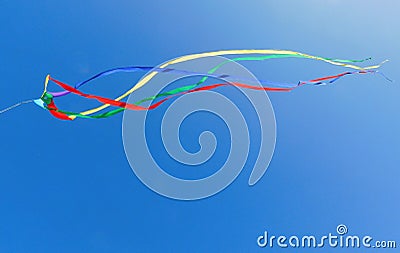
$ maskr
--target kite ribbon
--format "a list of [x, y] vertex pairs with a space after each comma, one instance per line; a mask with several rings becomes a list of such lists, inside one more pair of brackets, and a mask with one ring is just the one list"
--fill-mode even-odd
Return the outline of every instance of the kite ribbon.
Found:
[[[147, 107], [137, 105], [111, 99], [95, 95], [83, 93], [77, 89], [70, 86], [60, 81], [48, 76], [48, 79], [52, 81], [65, 90], [75, 94], [86, 98], [93, 99], [105, 104], [131, 110], [152, 110], [156, 108], [166, 101], [171, 98], [177, 94], [172, 95], [157, 102]], [[262, 87], [257, 87], [243, 84], [239, 83], [223, 83], [221, 84], [216, 84], [198, 88], [189, 91], [183, 92], [183, 94], [191, 92], [214, 89], [221, 86], [232, 85], [252, 89], [270, 91], [289, 91], [294, 88], [284, 88]], [[70, 116], [65, 113], [61, 112], [55, 105], [52, 99], [47, 104], [47, 108], [51, 111], [54, 116], [60, 119], [67, 120], [73, 120]]]
[[[348, 63], [355, 62], [360, 62], [360, 60], [345, 60], [325, 58], [317, 56], [314, 56], [298, 52], [286, 50], [267, 50], [269, 49], [262, 50], [253, 49], [249, 50], [228, 50], [209, 52], [205, 53], [188, 55], [184, 56], [178, 58], [167, 62], [161, 65], [160, 68], [165, 68], [170, 65], [187, 61], [201, 58], [213, 56], [236, 55], [245, 55], [256, 54], [271, 55], [271, 57], [278, 56], [279, 55], [287, 57], [289, 56], [294, 57], [305, 58], [323, 61], [335, 65], [350, 68], [357, 70], [364, 71], [379, 68], [381, 64], [365, 67], [360, 67]], [[156, 71], [151, 72], [142, 79], [134, 86], [123, 94], [113, 100], [119, 101], [128, 96], [135, 91], [150, 81], [154, 76], [159, 73]], [[85, 111], [80, 114], [84, 115], [88, 115], [93, 114], [102, 110], [110, 106], [110, 104], [104, 104], [104, 105]], [[75, 116], [70, 116], [73, 118]]]
[[112, 106], [120, 107], [120, 108], [110, 112], [98, 115], [84, 115], [80, 113], [68, 112], [60, 110], [55, 106], [53, 99], [53, 95], [45, 92], [43, 100], [45, 105], [43, 107], [50, 110], [53, 116], [65, 120], [71, 120], [77, 117], [90, 118], [106, 118], [126, 109], [133, 110], [152, 110], [158, 107], [163, 103], [176, 96], [193, 92], [215, 89], [216, 88], [230, 85], [248, 89], [269, 91], [282, 92], [288, 92], [302, 85], [309, 84], [319, 85], [323, 81], [330, 80], [329, 84], [346, 75], [357, 74], [376, 73], [370, 70], [368, 71], [345, 72], [340, 74], [314, 79], [307, 81], [300, 82], [295, 86], [287, 88], [267, 87], [254, 86], [236, 82], [232, 82], [210, 85], [193, 89], [184, 90], [182, 89], [178, 92], [172, 93], [167, 97], [147, 107], [139, 106], [138, 104], [147, 99], [142, 100], [135, 104], [131, 104], [95, 95], [84, 93], [73, 87], [53, 78], [49, 74], [46, 78], [46, 82], [51, 81], [58, 85], [66, 91], [90, 99], [94, 99], [104, 104], [108, 104]]

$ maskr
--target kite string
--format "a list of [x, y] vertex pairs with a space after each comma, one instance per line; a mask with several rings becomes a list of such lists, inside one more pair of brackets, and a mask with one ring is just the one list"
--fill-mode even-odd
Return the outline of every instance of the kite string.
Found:
[[2, 110], [0, 110], [0, 114], [2, 114], [9, 111], [14, 109], [24, 104], [26, 104], [34, 102], [34, 100], [32, 99], [28, 100], [27, 100], [17, 103]]

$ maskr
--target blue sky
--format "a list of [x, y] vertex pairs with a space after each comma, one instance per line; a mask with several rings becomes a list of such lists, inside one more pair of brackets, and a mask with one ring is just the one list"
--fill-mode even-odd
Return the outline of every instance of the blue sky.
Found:
[[[26, 105], [0, 117], [1, 154], [0, 185], [0, 252], [259, 252], [271, 250], [258, 248], [255, 239], [266, 230], [276, 234], [324, 234], [335, 231], [338, 224], [346, 224], [352, 234], [372, 234], [378, 240], [400, 239], [399, 198], [400, 120], [398, 115], [400, 89], [398, 83], [390, 83], [376, 75], [345, 77], [332, 86], [302, 88], [290, 93], [269, 94], [277, 120], [277, 143], [274, 156], [267, 172], [257, 185], [248, 188], [247, 181], [252, 168], [246, 166], [236, 181], [224, 191], [210, 198], [192, 202], [175, 201], [160, 196], [145, 187], [132, 172], [124, 154], [121, 132], [122, 116], [97, 121], [83, 120], [64, 122], [57, 120], [33, 105]], [[1, 94], [0, 107], [5, 107], [18, 101], [40, 96], [44, 77], [49, 73], [68, 83], [75, 83], [107, 68], [128, 65], [156, 65], [169, 59], [191, 53], [225, 49], [262, 48], [290, 49], [322, 56], [340, 58], [363, 58], [372, 56], [374, 62], [391, 59], [381, 70], [395, 81], [400, 80], [397, 68], [400, 57], [399, 36], [396, 27], [400, 22], [397, 11], [400, 5], [397, 1], [283, 1], [108, 1], [13, 1], [1, 0], [0, 5]], [[343, 71], [320, 62], [299, 61], [274, 61], [246, 64], [255, 74], [266, 79], [289, 81], [302, 80]], [[116, 95], [120, 88], [104, 84], [87, 89], [105, 95]], [[310, 252], [305, 249], [274, 249], [274, 252]], [[326, 248], [322, 252], [346, 252], [351, 250]], [[64, 106], [77, 106], [65, 100]]]

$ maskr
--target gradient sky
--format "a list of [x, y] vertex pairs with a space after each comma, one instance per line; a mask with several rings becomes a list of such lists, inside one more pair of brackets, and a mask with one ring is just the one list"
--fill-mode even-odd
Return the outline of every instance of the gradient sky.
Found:
[[[208, 199], [190, 202], [177, 201], [161, 197], [144, 186], [136, 177], [130, 168], [124, 153], [121, 132], [122, 115], [105, 120], [82, 120], [63, 122], [52, 118], [48, 113], [33, 105], [27, 105], [0, 116], [0, 252], [120, 252], [363, 252], [350, 249], [259, 249], [256, 238], [266, 230], [275, 235], [334, 234], [337, 224], [346, 224], [351, 234], [370, 235], [377, 239], [400, 241], [399, 196], [400, 130], [400, 90], [398, 82], [391, 83], [376, 75], [345, 77], [331, 86], [302, 88], [290, 93], [269, 94], [275, 111], [278, 129], [276, 150], [269, 168], [261, 181], [252, 188], [247, 185], [252, 166], [245, 167], [237, 180], [224, 191]], [[398, 67], [400, 57], [398, 1], [319, 1], [315, 0], [303, 1], [92, 1], [40, 1], [0, 0], [1, 101], [0, 109], [21, 100], [40, 96], [44, 77], [49, 73], [66, 82], [74, 83], [107, 68], [128, 65], [154, 65], [185, 54], [224, 49], [266, 48], [289, 49], [334, 58], [364, 58], [372, 56], [374, 62], [391, 59], [382, 69], [390, 78], [400, 82]], [[323, 63], [304, 60], [288, 61], [279, 60], [246, 64], [257, 76], [272, 80], [297, 81], [343, 71]], [[104, 95], [117, 94], [120, 89], [114, 86], [100, 85], [87, 89]], [[64, 101], [64, 106], [76, 106], [72, 102]]]

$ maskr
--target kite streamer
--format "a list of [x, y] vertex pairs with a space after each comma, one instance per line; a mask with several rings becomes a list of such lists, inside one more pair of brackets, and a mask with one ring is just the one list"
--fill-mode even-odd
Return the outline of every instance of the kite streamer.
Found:
[[[287, 92], [306, 84], [313, 84], [317, 85], [322, 84], [322, 81], [331, 80], [327, 83], [331, 83], [346, 75], [357, 74], [376, 73], [376, 71], [368, 71], [364, 71], [346, 72], [336, 75], [323, 77], [307, 81], [299, 82], [296, 86], [284, 88], [280, 87], [263, 87], [255, 86], [234, 82], [214, 84], [191, 89], [192, 87], [197, 85], [184, 86], [165, 93], [162, 93], [152, 97], [143, 99], [134, 104], [130, 104], [116, 100], [95, 95], [83, 93], [77, 89], [66, 84], [49, 76], [46, 79], [53, 82], [65, 90], [66, 92], [76, 94], [76, 95], [90, 99], [95, 99], [101, 103], [121, 108], [104, 113], [95, 115], [85, 115], [81, 113], [69, 112], [58, 109], [53, 102], [54, 96], [50, 93], [46, 93], [44, 98], [40, 100], [45, 102], [40, 105], [50, 110], [50, 113], [57, 118], [65, 120], [72, 120], [76, 117], [85, 118], [106, 118], [112, 116], [125, 110], [151, 110], [155, 109], [168, 100], [179, 95], [195, 92], [209, 90], [229, 85], [239, 87], [256, 90], [260, 90], [276, 92]], [[146, 101], [152, 100], [162, 96], [166, 96], [165, 98], [147, 107], [140, 106], [140, 104]]]
[[[40, 99], [30, 100], [22, 102], [0, 111], [0, 114], [24, 104], [33, 102], [39, 106], [49, 111], [54, 117], [64, 120], [73, 120], [77, 118], [88, 118], [93, 119], [106, 118], [112, 116], [125, 110], [151, 110], [155, 109], [168, 100], [174, 97], [193, 92], [216, 89], [225, 86], [233, 86], [257, 90], [280, 92], [287, 92], [304, 85], [310, 84], [317, 85], [333, 83], [342, 77], [348, 75], [375, 73], [384, 75], [377, 70], [385, 61], [380, 64], [365, 67], [361, 67], [353, 64], [362, 62], [372, 59], [350, 60], [336, 59], [310, 55], [298, 52], [285, 50], [226, 50], [198, 54], [186, 55], [167, 62], [157, 68], [144, 66], [132, 66], [115, 68], [101, 72], [73, 86], [71, 86], [48, 75], [45, 80], [44, 90]], [[258, 80], [263, 87], [250, 85], [246, 83], [248, 80], [238, 77], [233, 77], [239, 82], [220, 83], [211, 85], [201, 86], [208, 78], [212, 77], [222, 79], [233, 76], [224, 74], [214, 74], [218, 69], [228, 62], [249, 61], [260, 61], [279, 58], [302, 58], [322, 61], [331, 64], [355, 70], [344, 72], [339, 74], [322, 77], [306, 81], [300, 81], [296, 83], [282, 83], [263, 80]], [[150, 72], [126, 92], [114, 99], [104, 97], [85, 93], [79, 90], [83, 86], [98, 78], [122, 72], [137, 72], [140, 71]], [[129, 104], [120, 100], [125, 98], [146, 84], [159, 73], [184, 74], [203, 76], [200, 81], [194, 84], [184, 86], [143, 99], [134, 104]], [[206, 73], [200, 73], [189, 71], [170, 68], [168, 66], [178, 63], [211, 56], [226, 56], [229, 55], [240, 55], [240, 56], [223, 62], [216, 66], [210, 66], [211, 69]], [[102, 104], [101, 106], [80, 112], [71, 112], [59, 109], [56, 105], [54, 100], [58, 98], [71, 94], [71, 93], [89, 99], [96, 100]], [[63, 89], [62, 91], [54, 92], [47, 90], [50, 81]], [[159, 98], [162, 99], [146, 107], [140, 105], [144, 102], [149, 101], [154, 101]], [[99, 113], [99, 112], [111, 106], [119, 108], [107, 112]]]

